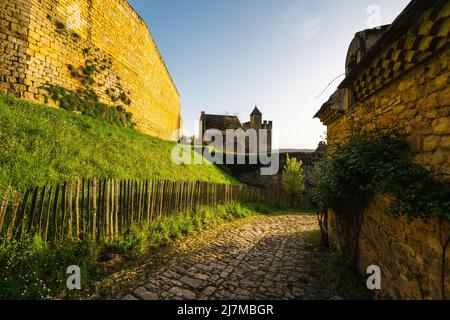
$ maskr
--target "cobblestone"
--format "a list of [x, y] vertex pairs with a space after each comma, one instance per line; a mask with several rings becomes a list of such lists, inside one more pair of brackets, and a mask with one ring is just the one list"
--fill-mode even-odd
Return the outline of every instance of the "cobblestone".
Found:
[[[308, 253], [304, 251], [304, 236], [319, 229], [314, 215], [302, 214], [288, 214], [290, 215], [268, 216], [249, 219], [235, 227], [231, 227], [218, 231], [207, 231], [201, 236], [204, 245], [197, 246], [193, 245], [196, 241], [195, 236], [185, 246], [192, 246], [192, 250], [188, 249], [188, 253], [182, 257], [172, 256], [160, 267], [147, 273], [145, 268], [139, 272], [144, 273], [143, 282], [137, 284], [130, 283], [121, 293], [117, 294], [116, 299], [143, 299], [147, 300], [164, 299], [213, 299], [217, 300], [226, 299], [314, 299], [320, 290], [320, 297], [324, 297], [324, 288], [320, 288], [317, 279], [313, 276], [306, 274]], [[334, 297], [331, 292], [329, 298]]]

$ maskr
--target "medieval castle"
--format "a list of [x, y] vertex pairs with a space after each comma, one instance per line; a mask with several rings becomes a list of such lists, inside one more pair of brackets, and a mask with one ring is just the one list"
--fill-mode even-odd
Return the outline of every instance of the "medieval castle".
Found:
[[[250, 121], [242, 124], [237, 116], [207, 114], [204, 112], [201, 113], [200, 122], [200, 137], [204, 137], [206, 132], [209, 130], [219, 130], [225, 136], [226, 130], [232, 129], [233, 130], [242, 130], [246, 133], [251, 129], [256, 130], [257, 135], [256, 140], [257, 148], [256, 146], [257, 152], [272, 152], [272, 132], [273, 122], [264, 120], [262, 119], [263, 115], [256, 105], [250, 116]], [[244, 148], [248, 153], [251, 149], [246, 138]], [[239, 141], [235, 141], [234, 151], [239, 149]], [[267, 130], [267, 135], [260, 131], [261, 130]], [[212, 142], [207, 139], [204, 143]]]

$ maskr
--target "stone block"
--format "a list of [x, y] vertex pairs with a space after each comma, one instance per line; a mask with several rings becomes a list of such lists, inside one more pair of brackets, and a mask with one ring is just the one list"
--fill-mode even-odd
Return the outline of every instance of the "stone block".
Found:
[[433, 133], [438, 134], [449, 134], [450, 132], [450, 119], [447, 117], [443, 117], [433, 121], [432, 125], [432, 129]]
[[450, 135], [448, 135], [443, 137], [442, 138], [441, 143], [441, 147], [446, 148], [450, 148]]
[[436, 150], [440, 144], [441, 140], [441, 138], [442, 137], [433, 135], [434, 136], [427, 136], [424, 140], [423, 147], [423, 151], [428, 152]]
[[430, 156], [430, 164], [433, 166], [438, 167], [443, 164], [447, 162], [448, 155], [447, 153], [440, 150], [439, 150]]
[[33, 100], [35, 99], [35, 95], [33, 93], [29, 92], [24, 92], [23, 97], [24, 99]]

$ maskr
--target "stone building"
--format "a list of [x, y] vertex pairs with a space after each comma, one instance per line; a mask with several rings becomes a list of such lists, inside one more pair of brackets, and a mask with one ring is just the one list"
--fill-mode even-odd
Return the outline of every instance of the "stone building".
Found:
[[[251, 128], [257, 132], [256, 141], [258, 147], [258, 151], [271, 153], [272, 149], [272, 130], [273, 122], [264, 120], [261, 112], [256, 105], [250, 116], [250, 121], [242, 124], [237, 116], [205, 114], [206, 112], [201, 113], [199, 129], [200, 129], [199, 135], [203, 138], [208, 130], [217, 130], [221, 132], [225, 138], [226, 130], [241, 130], [246, 134]], [[246, 138], [244, 147], [247, 153], [249, 151], [248, 138]], [[238, 145], [240, 141], [235, 140], [234, 151], [239, 150]], [[259, 131], [261, 130], [266, 130], [267, 135]], [[203, 142], [207, 144], [211, 142], [207, 139]], [[260, 144], [262, 147], [260, 150]]]
[[[339, 88], [320, 109], [316, 115], [328, 128], [328, 144], [331, 150], [337, 143], [344, 142], [350, 137], [354, 129], [364, 132], [395, 129], [409, 142], [414, 162], [436, 173], [450, 175], [450, 93], [449, 78], [450, 0], [413, 0], [391, 25], [372, 30], [366, 30], [356, 34], [348, 51], [346, 65], [346, 76]], [[380, 266], [383, 275], [382, 290], [376, 292], [377, 298], [390, 297], [400, 299], [441, 299], [444, 293], [450, 299], [450, 272], [442, 273], [450, 268], [450, 248], [445, 249], [442, 244], [450, 235], [450, 223], [433, 219], [427, 222], [420, 220], [408, 222], [406, 218], [390, 216], [386, 211], [389, 200], [382, 195], [376, 195], [364, 213], [359, 236], [358, 268], [365, 277], [367, 267], [373, 264]], [[334, 213], [329, 213], [329, 229], [331, 242], [336, 246], [339, 235], [334, 232]], [[443, 264], [443, 250], [447, 250], [447, 257]]]
[[126, 0], [0, 0], [0, 93], [52, 105], [59, 106], [58, 101], [48, 101], [48, 92], [41, 87], [48, 84], [76, 92], [86, 90], [86, 82], [102, 102], [108, 105], [116, 105], [119, 101], [133, 116], [133, 120], [140, 131], [169, 140], [182, 124], [179, 93], [174, 83], [146, 24]]

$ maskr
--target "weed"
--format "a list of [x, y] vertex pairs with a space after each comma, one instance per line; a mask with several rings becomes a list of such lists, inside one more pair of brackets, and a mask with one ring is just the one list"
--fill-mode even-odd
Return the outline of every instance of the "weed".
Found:
[[368, 300], [373, 298], [371, 293], [364, 285], [363, 281], [353, 273], [351, 264], [347, 262], [344, 258], [337, 253], [328, 249], [321, 247], [321, 233], [318, 231], [310, 233], [305, 236], [305, 242], [304, 249], [312, 254], [309, 264], [308, 272], [310, 276], [318, 277], [322, 286], [330, 289], [338, 295], [346, 299], [361, 300]]

